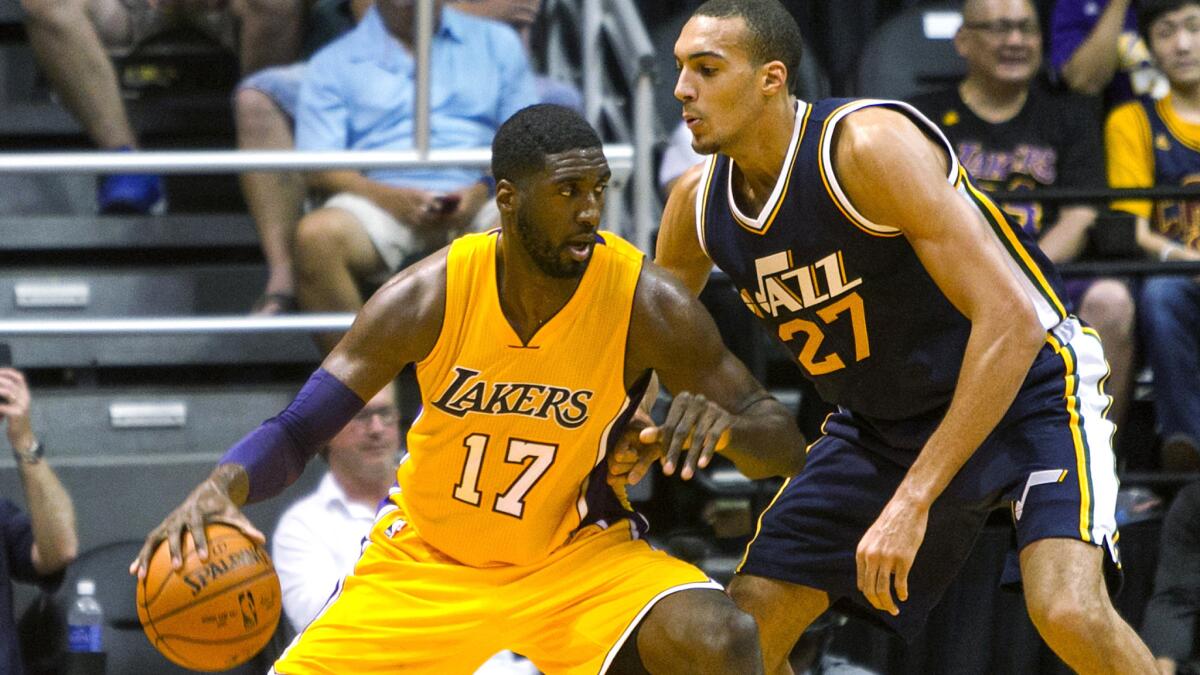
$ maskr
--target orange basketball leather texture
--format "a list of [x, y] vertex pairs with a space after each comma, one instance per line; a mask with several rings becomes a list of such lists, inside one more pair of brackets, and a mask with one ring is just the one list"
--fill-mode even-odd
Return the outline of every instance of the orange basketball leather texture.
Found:
[[205, 671], [227, 670], [247, 661], [262, 649], [272, 637], [281, 614], [281, 592], [278, 578], [266, 551], [234, 527], [213, 523], [205, 527], [209, 545], [209, 559], [203, 562], [196, 556], [191, 536], [185, 536], [183, 568], [177, 573], [171, 572], [168, 546], [163, 541], [152, 555], [146, 577], [138, 583], [136, 603], [140, 621], [151, 644], [170, 661], [189, 669]]

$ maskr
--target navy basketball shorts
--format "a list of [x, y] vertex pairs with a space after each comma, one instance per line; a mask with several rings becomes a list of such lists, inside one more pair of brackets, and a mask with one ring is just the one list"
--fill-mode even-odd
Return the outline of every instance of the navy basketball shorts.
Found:
[[1102, 391], [1107, 369], [1098, 336], [1072, 317], [1056, 327], [1039, 353], [1012, 407], [931, 508], [926, 535], [909, 573], [909, 597], [895, 617], [871, 607], [856, 585], [856, 548], [895, 491], [937, 420], [874, 424], [841, 408], [826, 420], [822, 436], [810, 446], [806, 468], [786, 483], [759, 519], [758, 529], [737, 571], [827, 591], [835, 608], [879, 621], [910, 641], [916, 635], [967, 557], [990, 511], [1009, 507], [1015, 524], [1017, 549], [1044, 538], [1073, 538], [1106, 548], [1112, 565], [1119, 567], [1114, 511], [1118, 485], [1111, 442], [1115, 427], [1104, 415], [1111, 401]]

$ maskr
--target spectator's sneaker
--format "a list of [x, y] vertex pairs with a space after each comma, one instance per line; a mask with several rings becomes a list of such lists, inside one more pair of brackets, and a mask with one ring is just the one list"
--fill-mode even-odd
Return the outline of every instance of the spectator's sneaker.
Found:
[[103, 215], [123, 214], [162, 215], [166, 210], [166, 198], [162, 176], [143, 174], [120, 174], [103, 176], [97, 190], [98, 212]]

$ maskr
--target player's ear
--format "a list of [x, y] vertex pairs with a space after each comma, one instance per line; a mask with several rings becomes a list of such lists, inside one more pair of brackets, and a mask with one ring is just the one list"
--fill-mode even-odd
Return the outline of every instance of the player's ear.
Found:
[[775, 60], [767, 63], [761, 66], [761, 78], [760, 83], [763, 94], [769, 98], [781, 92], [787, 92], [787, 83], [788, 75], [787, 68], [781, 61]]
[[496, 185], [496, 195], [495, 199], [498, 209], [503, 213], [515, 213], [519, 202], [519, 191], [514, 183], [507, 179], [500, 179]]

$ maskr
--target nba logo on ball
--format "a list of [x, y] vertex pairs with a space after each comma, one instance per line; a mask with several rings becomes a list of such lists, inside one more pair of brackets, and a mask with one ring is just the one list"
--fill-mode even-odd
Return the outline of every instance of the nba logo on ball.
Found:
[[185, 536], [182, 568], [176, 573], [170, 569], [169, 550], [165, 542], [157, 548], [149, 563], [146, 577], [138, 583], [137, 610], [144, 630], [151, 643], [166, 658], [182, 667], [204, 671], [227, 670], [249, 660], [270, 641], [280, 618], [281, 596], [279, 581], [266, 550], [234, 527], [211, 523], [205, 529], [209, 545], [209, 558], [202, 562], [196, 554], [190, 536]]

